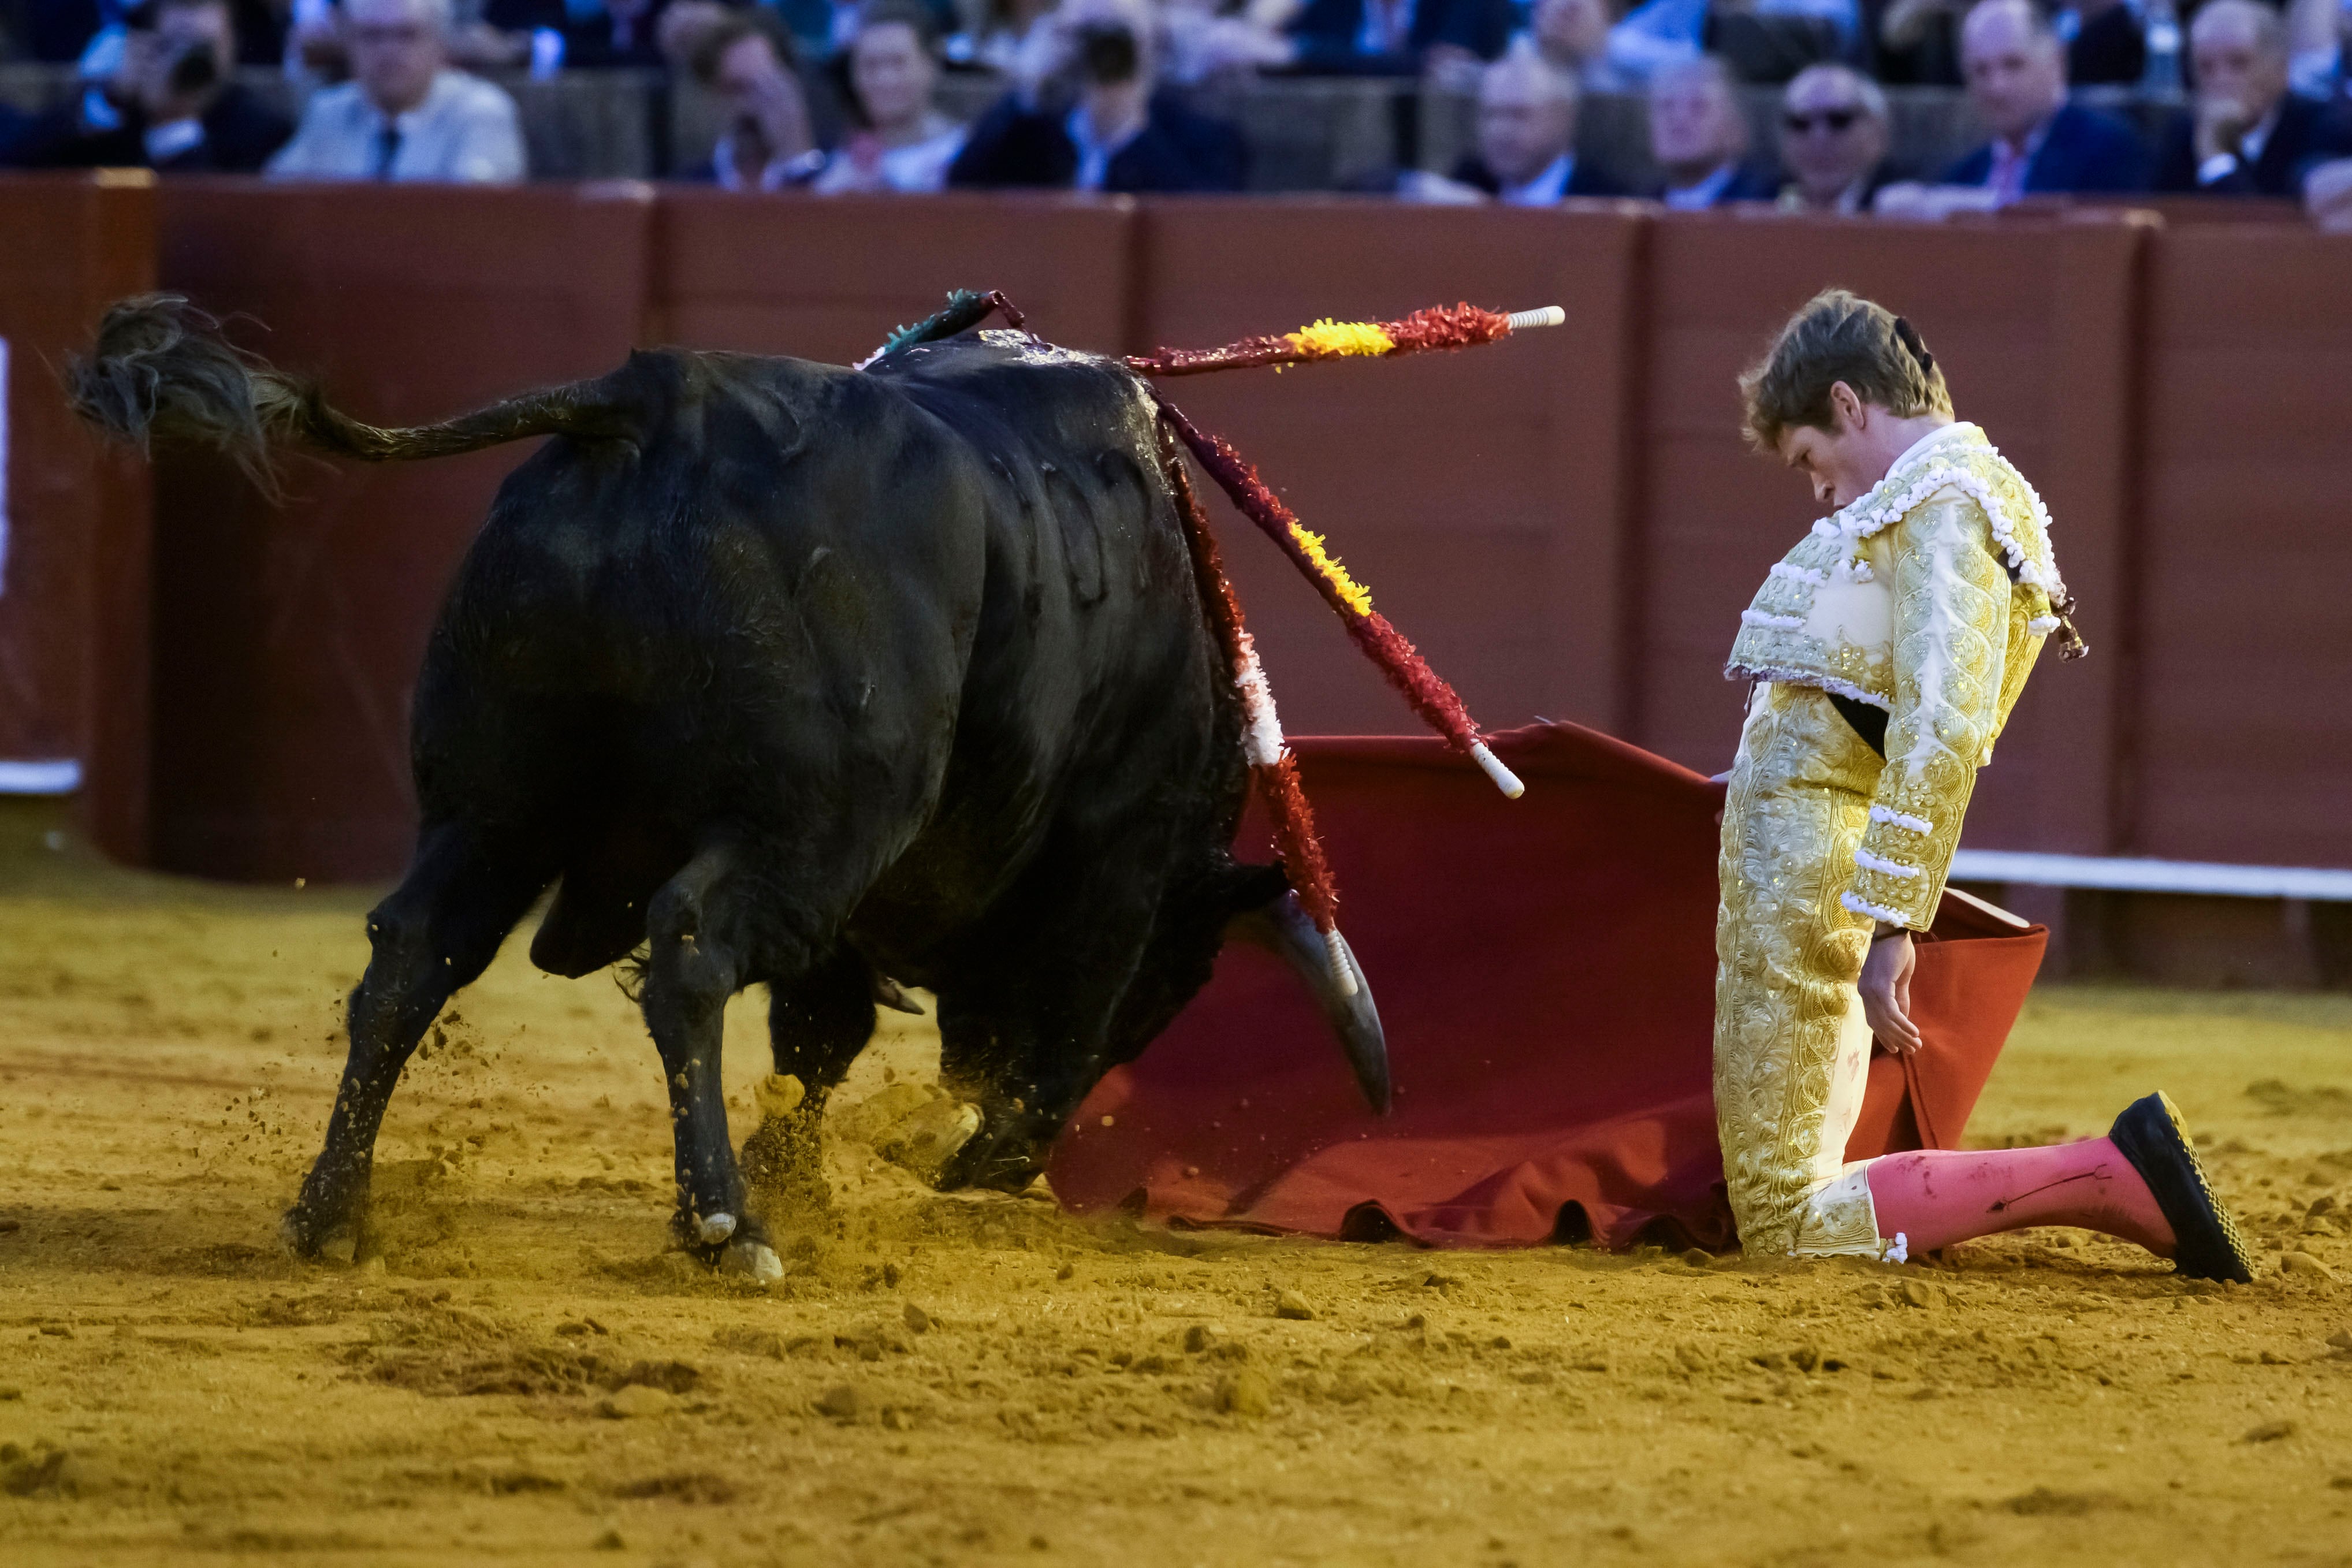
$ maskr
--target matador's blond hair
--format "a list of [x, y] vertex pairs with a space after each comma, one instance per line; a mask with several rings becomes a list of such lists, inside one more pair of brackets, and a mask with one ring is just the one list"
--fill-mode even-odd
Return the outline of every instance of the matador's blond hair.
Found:
[[1952, 413], [1952, 403], [1943, 373], [1912, 325], [1880, 306], [1843, 289], [1829, 289], [1814, 297], [1785, 324], [1765, 358], [1739, 377], [1748, 437], [1760, 450], [1776, 452], [1784, 432], [1796, 427], [1832, 428], [1831, 388], [1843, 381], [1862, 401], [1905, 418], [1933, 413]]

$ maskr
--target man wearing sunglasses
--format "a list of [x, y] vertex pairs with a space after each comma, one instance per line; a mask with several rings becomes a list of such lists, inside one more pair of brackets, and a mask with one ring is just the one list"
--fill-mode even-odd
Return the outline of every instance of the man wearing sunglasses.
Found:
[[1885, 162], [1891, 137], [1886, 97], [1876, 84], [1843, 64], [1820, 64], [1807, 68], [1791, 79], [1784, 92], [1780, 128], [1780, 162], [1790, 176], [1778, 203], [1785, 210], [1853, 214], [1867, 211], [1878, 189], [1894, 178]]

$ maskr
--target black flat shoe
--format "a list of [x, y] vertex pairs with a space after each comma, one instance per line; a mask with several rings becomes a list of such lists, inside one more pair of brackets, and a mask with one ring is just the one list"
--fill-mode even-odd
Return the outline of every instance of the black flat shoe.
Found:
[[2214, 1191], [2176, 1105], [2159, 1091], [2131, 1104], [2116, 1119], [2108, 1136], [2148, 1186], [2176, 1238], [2175, 1269], [2185, 1277], [2253, 1282], [2254, 1260], [2229, 1211]]

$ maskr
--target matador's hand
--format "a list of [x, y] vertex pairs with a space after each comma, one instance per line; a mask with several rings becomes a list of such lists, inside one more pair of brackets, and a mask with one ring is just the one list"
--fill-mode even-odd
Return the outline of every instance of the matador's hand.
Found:
[[1909, 932], [1906, 931], [1874, 940], [1858, 983], [1866, 1019], [1876, 1040], [1897, 1055], [1909, 1055], [1919, 1050], [1924, 1040], [1909, 1014], [1911, 980], [1916, 967], [1916, 949]]

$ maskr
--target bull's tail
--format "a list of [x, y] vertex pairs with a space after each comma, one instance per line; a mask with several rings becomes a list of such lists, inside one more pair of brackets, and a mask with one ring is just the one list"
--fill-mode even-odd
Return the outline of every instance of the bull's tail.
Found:
[[531, 392], [441, 423], [413, 427], [378, 427], [352, 418], [331, 406], [313, 382], [283, 372], [226, 340], [218, 320], [178, 295], [156, 294], [124, 299], [110, 308], [99, 328], [93, 352], [68, 364], [66, 387], [74, 411], [110, 436], [148, 451], [157, 444], [206, 447], [228, 455], [264, 490], [275, 493], [279, 451], [289, 445], [362, 461], [399, 461], [452, 455], [533, 436], [561, 434], [591, 439], [623, 439], [632, 428], [625, 411], [603, 394], [600, 382], [579, 383]]

